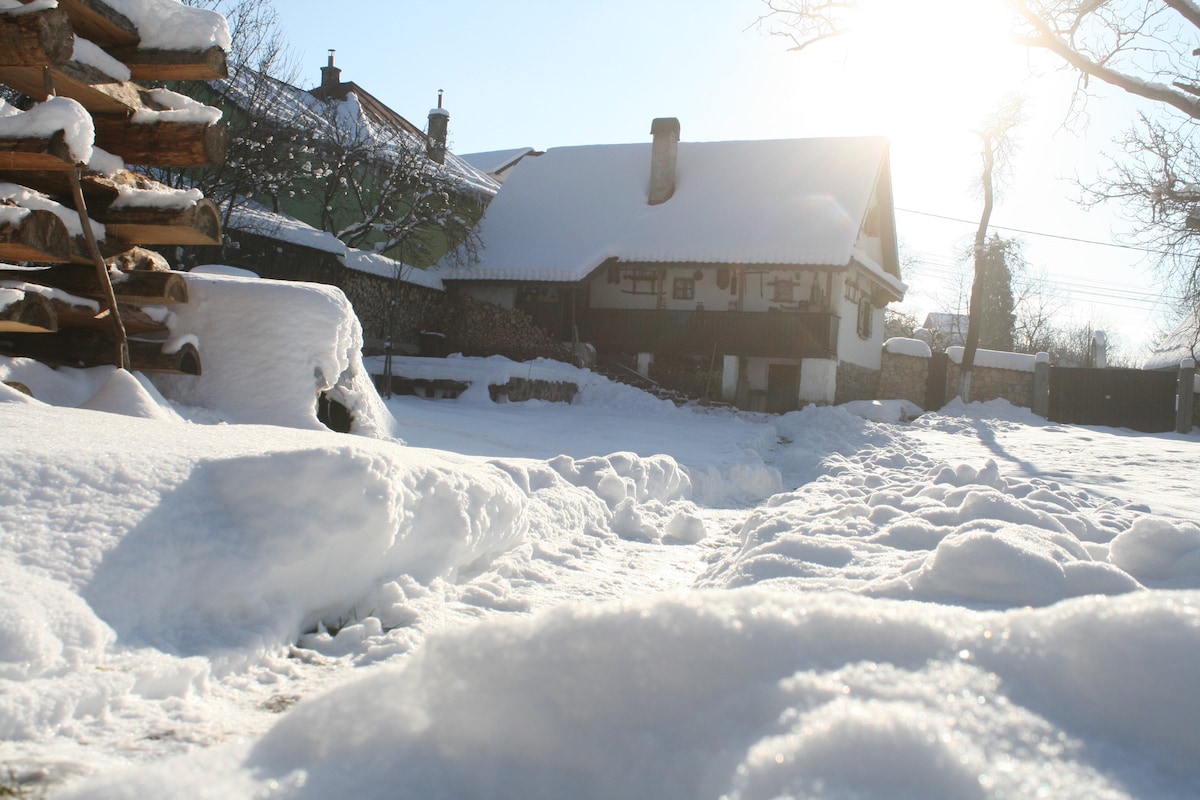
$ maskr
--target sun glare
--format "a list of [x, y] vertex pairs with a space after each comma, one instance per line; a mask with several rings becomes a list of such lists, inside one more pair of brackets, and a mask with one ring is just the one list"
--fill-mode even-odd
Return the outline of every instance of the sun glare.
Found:
[[892, 125], [909, 130], [969, 129], [1016, 89], [1023, 75], [1020, 50], [1009, 41], [1006, 20], [997, 6], [987, 0], [868, 0], [855, 20], [853, 32], [847, 38], [846, 67], [861, 81], [878, 89], [878, 107], [887, 114]]

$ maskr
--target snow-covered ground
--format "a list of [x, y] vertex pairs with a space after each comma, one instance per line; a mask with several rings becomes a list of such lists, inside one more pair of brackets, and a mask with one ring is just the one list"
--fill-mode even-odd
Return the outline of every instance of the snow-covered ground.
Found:
[[[577, 403], [491, 403], [480, 389], [452, 401], [394, 397], [365, 436], [334, 434], [308, 424], [236, 424], [224, 398], [265, 410], [244, 388], [207, 385], [205, 409], [167, 401], [150, 382], [110, 369], [51, 371], [25, 361], [0, 359], [0, 378], [24, 382], [40, 400], [0, 387], [0, 787], [64, 798], [175, 798], [1174, 798], [1195, 797], [1200, 775], [1200, 502], [1194, 492], [1198, 437], [1059, 426], [1002, 403], [954, 405], [902, 424], [899, 403], [808, 409], [777, 417], [675, 406], [562, 365], [451, 358], [440, 366], [493, 377], [541, 371], [580, 383]], [[353, 371], [342, 329], [324, 363]], [[195, 296], [214, 297], [227, 285], [214, 277]], [[261, 391], [279, 392], [278, 369]]]

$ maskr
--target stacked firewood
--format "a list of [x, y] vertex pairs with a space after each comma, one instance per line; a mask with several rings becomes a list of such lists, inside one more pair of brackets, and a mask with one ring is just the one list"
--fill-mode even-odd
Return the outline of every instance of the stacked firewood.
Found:
[[459, 352], [469, 356], [503, 355], [514, 360], [523, 361], [541, 357], [570, 362], [573, 357], [570, 348], [534, 322], [530, 315], [519, 309], [505, 309], [491, 304], [478, 301], [459, 293], [449, 295], [436, 324], [447, 336], [446, 349], [450, 352]]
[[[203, 167], [223, 162], [226, 135], [219, 111], [167, 90], [143, 87], [134, 81], [209, 80], [227, 76], [224, 44], [181, 49], [162, 48], [145, 41], [142, 27], [103, 0], [19, 0], [21, 6], [0, 1], [0, 82], [36, 102], [24, 110], [0, 101], [0, 331], [0, 355], [32, 357], [49, 363], [82, 366], [113, 364], [139, 370], [200, 374], [199, 353], [192, 341], [172, 341], [168, 330], [169, 306], [187, 301], [187, 284], [157, 253], [142, 246], [220, 244], [221, 235], [218, 208], [196, 190], [171, 190], [126, 166]], [[175, 0], [141, 0], [131, 6], [140, 14], [183, 7]]]

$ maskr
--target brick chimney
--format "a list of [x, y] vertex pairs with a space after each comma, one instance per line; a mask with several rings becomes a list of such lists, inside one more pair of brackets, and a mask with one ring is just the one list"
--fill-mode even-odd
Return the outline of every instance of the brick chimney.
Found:
[[341, 69], [334, 66], [334, 58], [335, 50], [331, 49], [327, 52], [329, 53], [327, 66], [321, 68], [322, 79], [320, 91], [322, 96], [328, 99], [335, 97], [338, 93], [341, 82]]
[[651, 133], [653, 137], [651, 159], [651, 169], [648, 204], [655, 205], [663, 203], [670, 199], [675, 190], [677, 150], [680, 133], [680, 124], [677, 118], [655, 118], [652, 123]]
[[436, 108], [430, 110], [428, 120], [427, 149], [427, 156], [439, 164], [445, 164], [447, 142], [449, 114], [442, 106], [443, 90], [438, 90], [438, 104]]

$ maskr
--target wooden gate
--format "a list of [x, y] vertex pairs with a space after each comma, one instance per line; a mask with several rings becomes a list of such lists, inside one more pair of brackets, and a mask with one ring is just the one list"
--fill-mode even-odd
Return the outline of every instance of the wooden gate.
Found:
[[1059, 423], [1120, 427], [1151, 433], [1174, 431], [1176, 424], [1176, 401], [1178, 378], [1176, 371], [1155, 371], [1132, 369], [1107, 369], [1052, 367], [1050, 371], [1049, 410], [1048, 419]]

